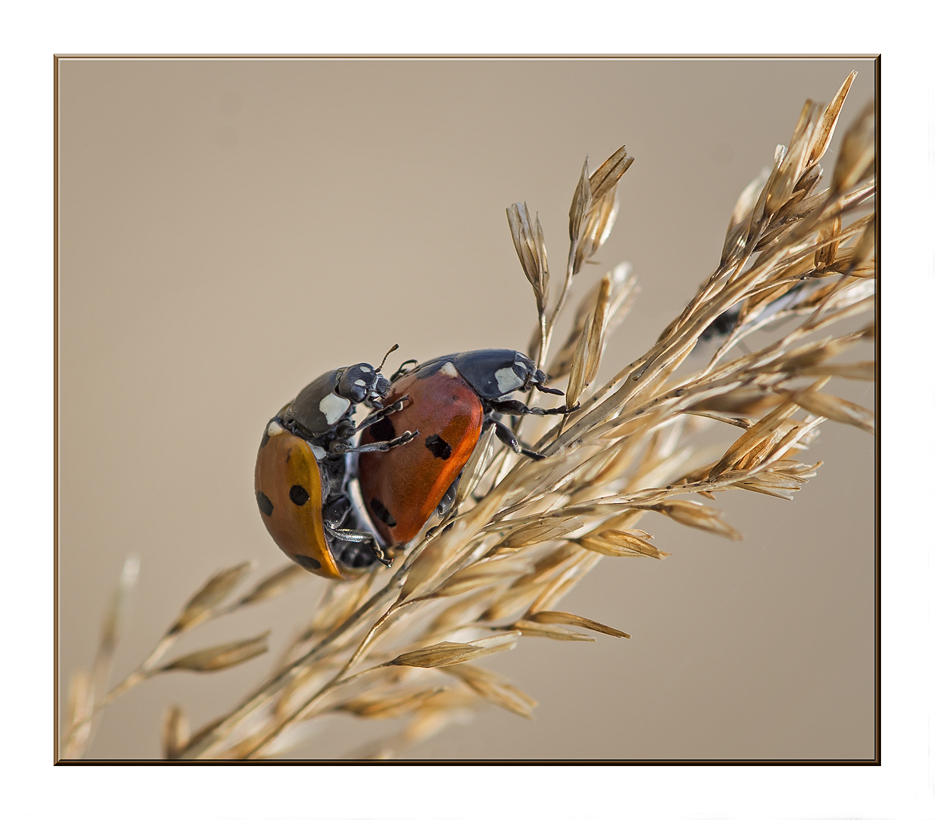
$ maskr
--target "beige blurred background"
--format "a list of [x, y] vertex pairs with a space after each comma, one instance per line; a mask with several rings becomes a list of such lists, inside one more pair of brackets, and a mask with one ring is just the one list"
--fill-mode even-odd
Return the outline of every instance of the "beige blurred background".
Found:
[[[828, 102], [850, 70], [860, 71], [842, 117], [845, 126], [874, 95], [874, 65], [863, 59], [554, 60], [66, 59], [59, 62], [58, 660], [62, 706], [69, 674], [92, 659], [104, 609], [128, 552], [141, 556], [141, 575], [128, 627], [116, 657], [115, 682], [146, 655], [197, 585], [219, 568], [255, 558], [262, 574], [283, 564], [254, 507], [252, 471], [263, 423], [307, 382], [329, 367], [379, 359], [393, 342], [401, 346], [393, 362], [488, 346], [524, 348], [535, 320], [534, 301], [514, 254], [504, 209], [518, 199], [538, 212], [556, 271], [567, 253], [567, 210], [586, 154], [593, 169], [622, 143], [637, 160], [621, 183], [618, 225], [581, 291], [619, 260], [630, 260], [643, 289], [636, 307], [610, 344], [601, 373], [611, 374], [646, 350], [716, 264], [735, 197], [789, 138], [806, 97]], [[532, 723], [493, 708], [413, 749], [412, 757], [479, 759], [866, 759], [874, 755], [874, 442], [859, 430], [826, 424], [812, 455], [826, 463], [793, 503], [737, 491], [716, 501], [746, 540], [734, 543], [655, 519], [642, 522], [671, 557], [665, 562], [604, 560], [561, 607], [629, 631], [633, 639], [570, 644], [530, 639], [487, 663], [540, 701]], [[88, 755], [100, 758], [158, 758], [160, 717], [168, 703], [181, 704], [196, 727], [231, 706], [258, 681], [313, 608], [325, 582], [313, 578], [287, 595], [189, 634], [182, 651], [273, 629], [271, 655], [216, 675], [175, 674], [146, 683], [107, 708]], [[346, 719], [330, 721], [298, 757], [339, 758], [396, 727]], [[835, 384], [837, 394], [872, 406], [872, 385]]]

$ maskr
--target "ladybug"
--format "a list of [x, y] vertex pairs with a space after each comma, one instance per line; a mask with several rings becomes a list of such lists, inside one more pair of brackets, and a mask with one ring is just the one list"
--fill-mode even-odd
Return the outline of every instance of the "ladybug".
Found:
[[[407, 431], [391, 439], [356, 447], [352, 441], [359, 431], [403, 409], [403, 399], [383, 404], [391, 385], [376, 367], [360, 363], [327, 372], [310, 383], [267, 424], [260, 444], [255, 469], [255, 493], [262, 520], [274, 541], [292, 560], [312, 572], [331, 579], [345, 579], [357, 576], [378, 561], [389, 563], [372, 533], [364, 529], [347, 493], [348, 461], [353, 453], [389, 450], [407, 443], [419, 433]], [[357, 426], [351, 416], [360, 403], [375, 411]]]
[[[498, 438], [516, 452], [537, 460], [543, 456], [521, 445], [512, 430], [500, 420], [499, 415], [551, 415], [571, 412], [566, 406], [552, 409], [532, 408], [507, 396], [516, 391], [533, 389], [562, 396], [562, 391], [543, 386], [548, 377], [527, 356], [514, 350], [490, 349], [453, 354], [433, 359], [406, 371], [397, 371], [386, 399], [393, 403], [404, 402], [404, 408], [391, 415], [384, 414], [362, 432], [357, 471], [362, 502], [384, 544], [391, 549], [412, 539], [436, 510], [442, 515], [453, 505], [459, 476], [486, 427], [494, 425]], [[373, 444], [393, 442], [400, 428], [419, 428], [422, 442], [384, 451], [363, 450]]]

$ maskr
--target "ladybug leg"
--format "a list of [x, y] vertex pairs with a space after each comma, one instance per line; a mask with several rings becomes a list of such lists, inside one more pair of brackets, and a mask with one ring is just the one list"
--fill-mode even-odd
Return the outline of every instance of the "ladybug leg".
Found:
[[395, 382], [400, 376], [404, 375], [411, 370], [407, 365], [416, 365], [419, 361], [415, 359], [410, 359], [403, 362], [396, 371], [390, 378], [390, 382]]
[[410, 431], [406, 430], [402, 435], [388, 441], [382, 442], [375, 442], [368, 444], [356, 446], [336, 441], [332, 448], [336, 453], [355, 453], [378, 452], [384, 452], [394, 447], [404, 445], [419, 435], [419, 431]]
[[389, 406], [380, 409], [366, 417], [354, 430], [358, 432], [381, 420], [392, 413], [400, 412], [403, 408], [405, 403], [410, 400], [409, 395], [405, 395]]
[[441, 517], [447, 514], [453, 506], [461, 476], [459, 475], [444, 494], [436, 509], [436, 513]]
[[497, 438], [516, 453], [524, 455], [534, 460], [540, 460], [545, 459], [543, 455], [522, 445], [516, 437], [512, 430], [502, 422], [492, 417], [487, 417], [484, 422], [484, 428], [491, 426], [495, 427]]
[[563, 391], [556, 388], [552, 388], [546, 387], [538, 383], [534, 383], [535, 389], [543, 393], [563, 396], [565, 395]]
[[344, 522], [351, 508], [350, 500], [342, 494], [336, 497], [322, 507], [322, 518], [324, 527], [332, 531], [336, 531]]
[[388, 567], [392, 565], [392, 559], [387, 557], [382, 549], [376, 541], [375, 537], [371, 533], [360, 530], [348, 529], [332, 527], [325, 521], [324, 528], [327, 535], [335, 539], [347, 542], [356, 543], [367, 543], [375, 558], [383, 564]]
[[565, 415], [572, 412], [577, 409], [579, 405], [569, 408], [564, 405], [557, 408], [551, 408], [547, 409], [538, 407], [530, 407], [517, 400], [489, 400], [485, 403], [493, 410], [506, 415], [519, 416], [528, 414], [537, 415]]

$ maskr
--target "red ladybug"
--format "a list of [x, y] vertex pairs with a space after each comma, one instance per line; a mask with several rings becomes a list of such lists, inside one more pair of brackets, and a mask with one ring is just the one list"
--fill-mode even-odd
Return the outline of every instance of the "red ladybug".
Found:
[[[351, 578], [370, 568], [377, 560], [388, 563], [374, 537], [359, 521], [347, 492], [349, 454], [362, 451], [352, 443], [359, 430], [403, 408], [401, 403], [383, 404], [391, 383], [368, 363], [361, 363], [327, 372], [309, 384], [267, 424], [258, 451], [255, 472], [255, 494], [262, 520], [271, 536], [287, 556], [310, 571], [331, 579]], [[387, 449], [405, 444], [418, 434], [409, 431], [368, 448]], [[356, 426], [351, 416], [359, 403], [378, 411]]]
[[495, 415], [560, 414], [571, 412], [564, 406], [553, 409], [531, 408], [507, 395], [518, 390], [535, 389], [561, 396], [563, 392], [543, 386], [548, 377], [525, 355], [513, 350], [492, 349], [460, 353], [437, 358], [395, 375], [392, 386], [386, 398], [387, 402], [403, 402], [403, 409], [368, 426], [360, 438], [361, 447], [395, 440], [400, 429], [419, 429], [419, 441], [384, 452], [361, 452], [358, 458], [358, 478], [363, 504], [384, 544], [393, 548], [414, 538], [436, 509], [442, 514], [453, 504], [458, 478], [486, 426], [495, 425], [497, 437], [516, 452], [538, 459], [543, 456], [519, 444], [512, 430]]

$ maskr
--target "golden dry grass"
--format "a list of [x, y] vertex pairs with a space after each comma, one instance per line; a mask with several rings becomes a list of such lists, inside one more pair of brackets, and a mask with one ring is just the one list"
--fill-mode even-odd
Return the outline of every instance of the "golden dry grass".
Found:
[[[549, 457], [537, 463], [498, 446], [491, 430], [481, 441], [464, 471], [454, 506], [392, 568], [328, 587], [310, 623], [306, 624], [273, 674], [232, 709], [191, 734], [181, 709], [169, 707], [163, 725], [163, 750], [168, 759], [274, 757], [304, 740], [316, 718], [341, 713], [369, 719], [406, 717], [405, 728], [360, 751], [361, 757], [392, 757], [486, 703], [529, 718], [536, 703], [520, 687], [478, 664], [486, 655], [511, 650], [528, 637], [592, 642], [595, 634], [628, 638], [624, 631], [558, 608], [563, 597], [605, 557], [664, 558], [667, 554], [652, 544], [650, 512], [734, 540], [741, 536], [709, 502], [726, 490], [745, 490], [789, 500], [821, 466], [799, 461], [827, 419], [873, 432], [873, 414], [824, 390], [833, 378], [874, 380], [874, 361], [839, 362], [840, 354], [875, 338], [872, 320], [858, 331], [840, 331], [841, 323], [875, 308], [875, 146], [873, 109], [867, 109], [844, 135], [826, 187], [821, 164], [854, 74], [827, 107], [807, 101], [787, 147], [778, 147], [770, 167], [742, 192], [729, 219], [721, 259], [689, 304], [642, 356], [601, 385], [595, 385], [602, 352], [635, 298], [634, 278], [626, 264], [617, 265], [566, 314], [580, 272], [609, 236], [616, 216], [618, 187], [633, 160], [622, 147], [592, 174], [585, 163], [569, 212], [569, 252], [557, 295], [551, 285], [545, 239], [538, 217], [517, 202], [506, 213], [522, 270], [532, 287], [539, 318], [528, 349], [580, 407], [566, 418], [526, 417], [523, 436]], [[78, 672], [72, 680], [62, 757], [80, 757], [87, 747], [96, 714], [119, 695], [153, 676], [176, 670], [210, 673], [228, 668], [266, 651], [265, 634], [163, 660], [179, 636], [210, 620], [277, 595], [304, 573], [292, 564], [234, 596], [252, 568], [245, 563], [216, 574], [194, 594], [151, 653], [120, 683], [104, 695], [125, 598], [136, 580], [136, 564], [127, 563], [90, 673]], [[743, 353], [739, 342], [778, 320], [791, 320], [778, 340]], [[720, 426], [725, 444], [714, 454], [696, 444], [700, 429]], [[563, 318], [571, 329], [553, 352], [555, 331]]]

